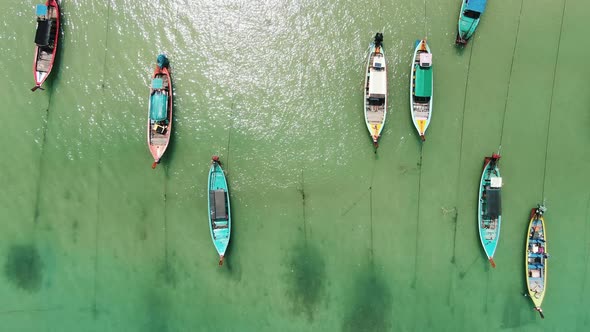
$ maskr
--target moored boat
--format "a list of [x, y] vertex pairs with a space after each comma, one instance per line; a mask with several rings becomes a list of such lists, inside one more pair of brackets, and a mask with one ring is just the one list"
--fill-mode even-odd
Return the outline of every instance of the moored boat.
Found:
[[480, 181], [478, 203], [478, 225], [480, 240], [486, 255], [492, 266], [496, 266], [493, 259], [498, 243], [500, 233], [501, 219], [501, 194], [502, 180], [498, 166], [498, 162], [500, 158], [500, 154], [494, 154], [490, 157], [485, 157], [482, 175]]
[[414, 125], [423, 142], [425, 139], [425, 133], [430, 123], [432, 110], [433, 98], [433, 79], [432, 54], [428, 45], [425, 39], [416, 41], [416, 45], [412, 62], [410, 84], [410, 98], [411, 114]]
[[173, 108], [172, 91], [172, 87], [167, 57], [163, 54], [160, 54], [157, 59], [157, 64], [153, 74], [150, 89], [150, 93], [148, 111], [147, 136], [148, 146], [154, 160], [151, 168], [155, 168], [160, 161], [169, 144], [172, 128], [172, 112]]
[[462, 0], [462, 4], [459, 17], [458, 26], [458, 30], [456, 38], [456, 45], [466, 45], [468, 41], [474, 33], [480, 21], [482, 13], [484, 13], [487, 0]]
[[212, 239], [220, 258], [219, 265], [223, 264], [224, 257], [229, 243], [231, 231], [231, 213], [228, 186], [225, 175], [222, 169], [219, 157], [213, 156], [209, 172], [208, 183], [208, 198], [209, 220], [209, 226]]
[[385, 57], [382, 45], [383, 37], [382, 33], [376, 33], [374, 40], [370, 45], [366, 69], [364, 96], [364, 112], [366, 125], [372, 139], [374, 146], [378, 148], [378, 140], [381, 134], [386, 117], [387, 103], [387, 74]]
[[527, 235], [526, 246], [525, 267], [526, 279], [528, 293], [534, 305], [534, 309], [539, 312], [540, 316], [544, 319], [544, 315], [541, 307], [545, 294], [547, 279], [547, 258], [546, 229], [543, 215], [546, 210], [542, 204], [537, 207], [532, 209]]
[[37, 27], [35, 37], [35, 53], [33, 65], [33, 70], [35, 81], [35, 86], [30, 90], [33, 91], [39, 89], [43, 90], [42, 85], [49, 75], [53, 67], [55, 60], [59, 38], [60, 24], [60, 13], [58, 3], [54, 0], [47, 0], [45, 4], [40, 4], [36, 6]]

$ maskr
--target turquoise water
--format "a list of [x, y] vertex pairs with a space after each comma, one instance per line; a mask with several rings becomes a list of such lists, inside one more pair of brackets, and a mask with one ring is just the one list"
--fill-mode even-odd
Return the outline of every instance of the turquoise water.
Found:
[[[31, 92], [35, 1], [6, 2], [0, 63], [6, 74], [0, 85], [4, 106], [0, 114], [4, 135], [0, 165], [0, 211], [3, 215], [0, 231], [0, 320], [7, 331], [493, 331], [587, 331], [590, 325], [587, 313], [589, 289], [590, 180], [582, 176], [589, 166], [590, 93], [584, 56], [590, 49], [586, 36], [590, 4], [583, 0], [490, 1], [474, 38], [462, 52], [453, 46], [460, 1], [340, 1], [200, 1], [136, 2], [120, 0], [62, 2], [63, 35], [58, 65], [44, 91]], [[175, 117], [173, 141], [161, 164], [153, 171], [145, 135], [149, 77], [159, 52], [169, 54], [174, 85]], [[362, 89], [366, 48], [377, 30], [383, 32], [389, 72], [389, 112], [377, 154], [373, 150], [362, 116]], [[504, 183], [502, 232], [492, 271], [482, 251], [476, 230], [477, 188], [484, 156], [500, 150]], [[531, 300], [524, 297], [524, 249], [529, 210], [544, 199], [547, 205], [548, 250], [551, 254], [543, 322], [533, 310]], [[434, 113], [425, 144], [421, 144], [410, 119], [408, 99], [409, 68], [415, 39], [426, 37], [434, 55]], [[207, 175], [210, 157], [220, 155], [231, 187], [232, 237], [224, 266], [219, 268], [207, 224]]]

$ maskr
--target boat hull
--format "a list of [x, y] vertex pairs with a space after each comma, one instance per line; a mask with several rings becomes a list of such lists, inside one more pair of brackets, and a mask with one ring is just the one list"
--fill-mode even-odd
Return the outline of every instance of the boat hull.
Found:
[[540, 209], [541, 207], [536, 209], [532, 209], [527, 233], [525, 250], [525, 275], [528, 293], [537, 311], [542, 312], [540, 308], [544, 299], [547, 283], [547, 243], [546, 230], [544, 217]]
[[364, 109], [365, 123], [375, 147], [378, 147], [378, 142], [385, 122], [387, 110], [387, 69], [385, 56], [381, 42], [374, 42], [370, 44], [365, 74], [364, 95]]
[[45, 4], [48, 9], [48, 20], [54, 24], [54, 31], [51, 32], [51, 47], [35, 45], [35, 51], [33, 65], [33, 70], [35, 85], [31, 90], [34, 91], [38, 89], [42, 89], [42, 86], [49, 76], [54, 66], [59, 43], [60, 25], [60, 9], [56, 0], [47, 0]]
[[228, 186], [226, 178], [220, 163], [214, 159], [211, 164], [209, 171], [208, 184], [208, 199], [209, 221], [209, 227], [212, 240], [215, 248], [220, 258], [219, 264], [222, 264], [230, 240], [231, 230], [231, 210]]
[[[421, 75], [417, 75], [419, 70], [425, 70], [420, 67], [419, 58], [419, 53], [425, 53], [432, 54], [426, 40], [421, 40], [417, 41], [411, 65], [410, 90], [410, 110], [413, 124], [422, 140], [425, 140], [425, 133], [429, 125], [431, 120], [433, 101], [433, 73], [431, 72], [428, 78], [430, 85], [428, 82], [416, 81], [419, 80], [426, 80]], [[428, 84], [431, 96], [416, 96], [416, 87], [424, 84]], [[432, 67], [428, 70], [432, 71]]]
[[[499, 239], [502, 219], [501, 212], [501, 198], [500, 194], [501, 184], [501, 178], [498, 166], [499, 154], [484, 158], [484, 165], [480, 181], [478, 199], [478, 231], [481, 243], [485, 253], [494, 268], [495, 264], [493, 257], [496, 251]], [[499, 188], [497, 185], [498, 179], [500, 183]]]

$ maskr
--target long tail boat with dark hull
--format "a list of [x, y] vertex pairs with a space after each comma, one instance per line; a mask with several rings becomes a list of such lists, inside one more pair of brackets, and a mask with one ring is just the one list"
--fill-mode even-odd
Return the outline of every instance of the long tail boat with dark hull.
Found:
[[462, 0], [462, 4], [459, 17], [458, 25], [458, 29], [456, 39], [456, 44], [462, 46], [466, 45], [469, 40], [475, 32], [476, 29], [485, 10], [487, 0]]
[[532, 209], [527, 235], [525, 265], [526, 280], [528, 293], [535, 307], [533, 308], [540, 314], [541, 318], [545, 318], [541, 307], [545, 294], [547, 282], [547, 262], [548, 254], [547, 252], [545, 220], [543, 215], [546, 210], [542, 204], [537, 207]]
[[58, 3], [54, 0], [47, 0], [46, 4], [41, 4], [37, 5], [36, 9], [37, 27], [35, 37], [35, 53], [33, 65], [33, 70], [35, 81], [35, 85], [31, 90], [43, 89], [41, 87], [51, 72], [55, 62], [56, 55], [59, 38], [60, 26], [60, 13]]
[[417, 40], [416, 43], [412, 62], [410, 84], [410, 101], [412, 121], [422, 141], [425, 141], [425, 133], [430, 123], [433, 103], [433, 79], [432, 54], [426, 40]]
[[500, 234], [501, 219], [501, 194], [502, 180], [498, 166], [498, 162], [500, 158], [500, 154], [494, 154], [490, 157], [485, 157], [484, 162], [483, 170], [480, 182], [478, 200], [478, 225], [480, 240], [486, 255], [492, 266], [496, 267], [493, 257], [497, 247]]
[[228, 185], [218, 156], [213, 156], [209, 172], [208, 183], [208, 189], [209, 227], [213, 243], [220, 258], [219, 265], [222, 265], [229, 242], [231, 231], [231, 214]]
[[383, 37], [382, 33], [376, 33], [374, 40], [370, 45], [369, 55], [367, 60], [364, 95], [364, 113], [367, 128], [371, 136], [375, 148], [378, 148], [378, 140], [381, 134], [386, 117], [387, 103], [387, 73], [385, 57], [382, 45]]
[[169, 63], [166, 55], [160, 54], [157, 59], [157, 65], [154, 71], [151, 83], [148, 112], [147, 135], [147, 142], [154, 161], [151, 168], [155, 168], [160, 161], [169, 144], [172, 128], [172, 110], [173, 112], [172, 87], [168, 65]]

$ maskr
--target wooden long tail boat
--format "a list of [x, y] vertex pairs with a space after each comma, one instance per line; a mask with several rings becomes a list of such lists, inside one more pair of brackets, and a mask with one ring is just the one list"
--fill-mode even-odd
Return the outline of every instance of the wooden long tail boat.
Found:
[[546, 239], [546, 229], [543, 215], [546, 210], [542, 204], [537, 207], [532, 209], [527, 235], [526, 244], [525, 268], [527, 287], [528, 293], [535, 307], [533, 308], [540, 314], [541, 318], [545, 318], [541, 307], [545, 294], [547, 279], [547, 259], [548, 257]]
[[148, 146], [154, 160], [151, 168], [155, 168], [160, 161], [169, 144], [172, 129], [173, 103], [172, 85], [168, 65], [168, 59], [164, 54], [160, 54], [157, 59], [157, 63], [152, 78], [150, 89], [150, 93], [148, 110], [147, 139]]
[[498, 162], [500, 158], [500, 154], [494, 154], [490, 157], [485, 157], [484, 162], [483, 170], [480, 182], [478, 201], [478, 224], [480, 240], [488, 259], [493, 267], [496, 266], [493, 259], [498, 243], [500, 233], [501, 219], [501, 194], [502, 180], [498, 166]]
[[423, 142], [425, 140], [425, 132], [430, 123], [433, 103], [433, 81], [432, 54], [426, 40], [417, 40], [411, 67], [410, 90], [410, 96], [411, 114], [414, 125]]
[[378, 146], [378, 140], [381, 134], [386, 117], [387, 103], [387, 73], [385, 57], [382, 45], [383, 37], [382, 33], [376, 33], [374, 40], [370, 45], [369, 55], [367, 60], [364, 95], [364, 112], [366, 125], [376, 149]]
[[35, 85], [30, 91], [43, 90], [42, 85], [49, 75], [53, 67], [55, 61], [59, 38], [60, 26], [60, 13], [58, 3], [54, 0], [47, 0], [45, 4], [39, 4], [36, 8], [37, 26], [35, 38], [35, 55], [33, 65], [33, 72], [35, 80]]
[[482, 13], [484, 13], [487, 0], [462, 0], [462, 4], [459, 17], [458, 26], [458, 30], [456, 38], [456, 44], [464, 46], [473, 35], [480, 21]]
[[231, 231], [231, 213], [228, 186], [225, 175], [221, 167], [219, 157], [213, 156], [209, 172], [208, 183], [208, 190], [209, 226], [212, 239], [220, 258], [219, 263], [221, 267], [229, 243]]

